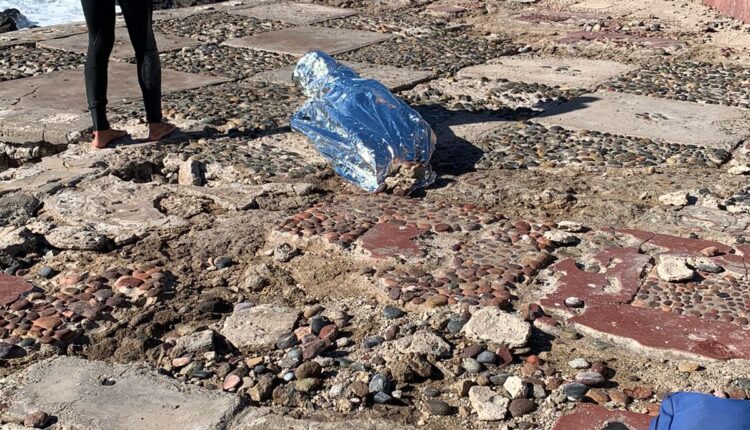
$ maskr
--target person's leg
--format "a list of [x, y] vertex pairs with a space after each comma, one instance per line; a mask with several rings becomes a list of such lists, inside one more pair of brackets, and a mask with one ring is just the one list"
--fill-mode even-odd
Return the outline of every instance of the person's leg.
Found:
[[119, 0], [132, 44], [135, 51], [139, 82], [142, 92], [150, 131], [149, 140], [159, 140], [174, 130], [174, 125], [163, 123], [161, 100], [161, 69], [160, 60], [152, 25], [152, 13], [153, 5], [151, 0]]
[[88, 104], [91, 113], [95, 138], [93, 143], [95, 147], [103, 147], [113, 140], [125, 136], [124, 132], [111, 130], [106, 111], [107, 105], [108, 66], [109, 58], [113, 48], [115, 35], [115, 0], [82, 0], [82, 6], [89, 32], [89, 43], [84, 73], [85, 77]]

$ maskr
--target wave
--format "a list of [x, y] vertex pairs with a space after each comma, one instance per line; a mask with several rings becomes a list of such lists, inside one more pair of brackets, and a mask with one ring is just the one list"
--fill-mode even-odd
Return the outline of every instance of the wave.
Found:
[[21, 22], [16, 24], [21, 28], [22, 24], [27, 24], [24, 26], [45, 26], [75, 22], [80, 22], [84, 21], [84, 17], [80, 0], [0, 0], [0, 11], [13, 8], [17, 9], [26, 17], [28, 22]]

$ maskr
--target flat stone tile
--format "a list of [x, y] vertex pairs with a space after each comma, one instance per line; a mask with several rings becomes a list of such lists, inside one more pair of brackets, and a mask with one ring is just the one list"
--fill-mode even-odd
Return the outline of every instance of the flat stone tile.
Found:
[[33, 43], [77, 34], [87, 33], [87, 28], [85, 23], [74, 23], [72, 24], [67, 24], [43, 27], [32, 29], [28, 29], [0, 34], [0, 46], [4, 46]]
[[611, 428], [606, 424], [619, 423], [627, 427], [611, 427], [612, 429], [626, 428], [630, 430], [648, 430], [652, 417], [644, 414], [639, 414], [627, 411], [609, 410], [600, 406], [588, 404], [579, 404], [573, 412], [559, 418], [555, 424], [552, 430], [606, 430]]
[[477, 65], [460, 70], [456, 75], [460, 78], [473, 78], [506, 79], [512, 81], [543, 84], [549, 86], [557, 86], [565, 88], [585, 88], [592, 89], [601, 84], [620, 75], [635, 70], [634, 66], [607, 60], [593, 60], [572, 58], [568, 59], [548, 58], [508, 58], [494, 61], [490, 64]]
[[176, 8], [156, 10], [153, 13], [153, 21], [157, 21], [213, 12], [218, 11], [231, 11], [253, 7], [278, 2], [278, 0], [231, 0], [221, 2], [195, 6], [191, 7]]
[[280, 21], [292, 24], [299, 25], [310, 24], [327, 20], [346, 17], [357, 14], [355, 10], [338, 8], [314, 4], [303, 3], [281, 2], [283, 3], [271, 4], [242, 9], [230, 10], [231, 13], [252, 17], [259, 19]]
[[388, 35], [354, 30], [333, 29], [318, 27], [301, 26], [292, 28], [264, 33], [238, 39], [229, 40], [224, 43], [229, 46], [244, 48], [249, 48], [301, 56], [312, 50], [322, 50], [331, 55], [347, 52], [388, 40], [393, 36]]
[[[38, 43], [39, 47], [51, 49], [56, 49], [84, 54], [88, 51], [88, 34], [84, 33], [68, 37], [55, 39]], [[115, 44], [112, 53], [112, 58], [121, 59], [130, 59], [136, 57], [126, 27], [117, 27], [115, 33]], [[165, 52], [182, 49], [182, 48], [196, 46], [199, 42], [191, 39], [162, 34], [157, 32], [155, 35], [157, 46], [160, 52]]]
[[22, 422], [26, 413], [41, 410], [57, 418], [58, 426], [96, 430], [180, 430], [189, 429], [216, 430], [224, 428], [239, 407], [240, 401], [236, 396], [181, 383], [160, 374], [149, 367], [137, 364], [127, 365], [116, 365], [70, 357], [57, 357], [38, 362], [16, 375], [0, 390], [6, 406], [1, 415], [3, 419]]
[[750, 135], [750, 114], [741, 110], [722, 106], [703, 106], [692, 103], [626, 94], [603, 92], [596, 92], [584, 95], [570, 102], [548, 110], [534, 121], [548, 127], [557, 126], [577, 130], [590, 130], [657, 140], [686, 145], [731, 150]]
[[[358, 72], [361, 77], [376, 80], [382, 83], [393, 91], [399, 91], [413, 86], [432, 78], [433, 74], [429, 72], [396, 67], [355, 62], [342, 62], [346, 65]], [[250, 78], [250, 80], [264, 81], [282, 84], [293, 85], [292, 76], [296, 66], [291, 65], [286, 67], [258, 74]]]
[[[44, 140], [56, 144], [68, 142], [76, 132], [80, 132], [90, 126], [89, 122], [83, 73], [81, 69], [56, 72], [39, 76], [0, 83], [0, 112], [0, 140], [19, 143]], [[109, 82], [108, 97], [111, 104], [124, 100], [142, 97], [137, 78], [136, 65], [113, 62], [109, 67]], [[162, 78], [164, 93], [194, 88], [224, 82], [226, 79], [164, 70]]]

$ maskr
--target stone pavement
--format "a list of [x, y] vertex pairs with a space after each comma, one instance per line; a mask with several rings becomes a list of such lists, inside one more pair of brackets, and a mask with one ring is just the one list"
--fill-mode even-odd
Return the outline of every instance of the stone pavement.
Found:
[[[164, 114], [183, 129], [159, 145], [142, 141], [143, 111], [130, 49], [119, 17], [109, 97], [112, 122], [135, 136], [103, 151], [89, 150], [85, 133], [89, 125], [82, 74], [87, 35], [79, 24], [0, 35], [0, 262], [0, 410], [0, 427], [20, 428], [21, 423], [80, 428], [320, 429], [524, 429], [645, 430], [667, 392], [688, 389], [738, 399], [750, 398], [750, 293], [746, 259], [750, 257], [749, 152], [750, 57], [725, 42], [740, 36], [732, 23], [721, 22], [705, 33], [679, 20], [696, 5], [678, 8], [671, 1], [645, 5], [591, 1], [525, 2], [454, 0], [399, 2], [242, 0], [154, 12], [164, 74]], [[310, 49], [325, 49], [366, 77], [380, 80], [431, 123], [438, 138], [432, 165], [439, 176], [435, 185], [410, 197], [394, 193], [366, 194], [339, 179], [306, 138], [290, 131], [288, 119], [305, 98], [291, 80], [296, 59]], [[633, 8], [633, 14], [608, 11], [614, 6]]]

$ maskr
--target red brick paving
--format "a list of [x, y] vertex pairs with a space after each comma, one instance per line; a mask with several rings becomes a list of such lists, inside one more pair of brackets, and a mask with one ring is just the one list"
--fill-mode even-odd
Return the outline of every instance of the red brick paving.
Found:
[[429, 229], [392, 222], [384, 222], [376, 225], [361, 237], [362, 246], [366, 250], [375, 258], [382, 258], [400, 255], [404, 257], [418, 257], [423, 255], [423, 250], [415, 243], [414, 239], [430, 230]]
[[574, 260], [570, 259], [563, 260], [554, 266], [554, 270], [565, 274], [557, 281], [557, 288], [555, 292], [541, 301], [542, 306], [565, 309], [564, 300], [569, 297], [576, 297], [582, 300], [586, 305], [629, 302], [635, 295], [640, 285], [640, 280], [644, 270], [651, 258], [647, 255], [639, 253], [638, 248], [611, 248], [600, 253], [594, 257], [605, 272], [597, 273], [587, 272], [578, 268]]
[[0, 274], [0, 305], [6, 306], [16, 301], [24, 293], [31, 291], [32, 287], [31, 285], [21, 278], [4, 274]]
[[625, 425], [632, 430], [648, 430], [652, 418], [650, 416], [626, 411], [612, 411], [600, 406], [585, 404], [580, 404], [573, 413], [567, 415], [559, 418], [552, 430], [603, 430], [611, 423], [620, 423]]
[[687, 353], [718, 360], [741, 359], [750, 360], [750, 335], [736, 324], [720, 321], [713, 321], [686, 315], [678, 315], [657, 310], [620, 304], [603, 304], [587, 307], [584, 313], [569, 319], [569, 322], [591, 329], [597, 332], [615, 336], [620, 338], [634, 341], [643, 346], [657, 349]]

